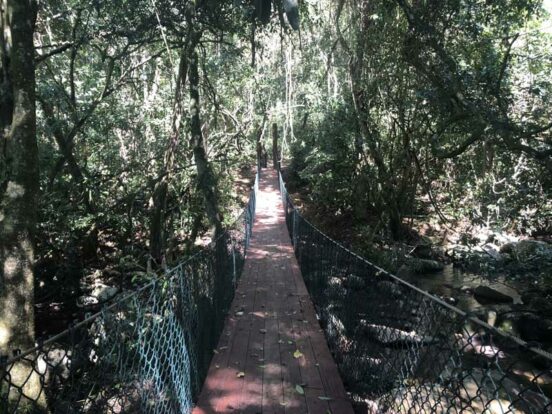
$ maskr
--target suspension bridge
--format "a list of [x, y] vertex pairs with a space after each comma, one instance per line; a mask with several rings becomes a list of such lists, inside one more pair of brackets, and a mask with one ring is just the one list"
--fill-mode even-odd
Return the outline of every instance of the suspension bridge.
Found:
[[343, 247], [312, 225], [294, 206], [279, 172], [264, 169], [258, 175], [247, 206], [237, 221], [200, 253], [179, 263], [162, 276], [104, 306], [101, 311], [74, 324], [65, 331], [39, 343], [35, 348], [3, 357], [0, 363], [0, 413], [227, 413], [465, 413], [552, 413], [552, 357], [548, 352], [505, 333], [398, 278]]

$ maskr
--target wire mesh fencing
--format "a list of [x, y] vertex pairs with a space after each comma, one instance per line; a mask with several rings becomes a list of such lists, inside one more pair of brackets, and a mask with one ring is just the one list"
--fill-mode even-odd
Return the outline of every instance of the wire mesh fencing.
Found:
[[528, 343], [500, 331], [471, 315], [381, 269], [347, 249], [324, 234], [303, 217], [293, 205], [280, 174], [280, 186], [288, 229], [301, 270], [329, 344], [346, 386], [351, 393], [357, 407], [368, 413], [501, 413], [552, 413], [552, 355]]
[[233, 298], [236, 284], [242, 271], [252, 231], [259, 177], [258, 174], [246, 208], [234, 224], [199, 253], [175, 266], [163, 276], [130, 293], [61, 333], [40, 343], [35, 348], [3, 358], [0, 362], [0, 414], [17, 413], [189, 413], [204, 381], [212, 355], [223, 327], [225, 316]]

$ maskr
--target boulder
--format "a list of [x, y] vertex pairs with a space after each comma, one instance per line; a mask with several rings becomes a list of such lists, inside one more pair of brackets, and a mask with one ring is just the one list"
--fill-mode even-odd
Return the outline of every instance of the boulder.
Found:
[[414, 273], [420, 274], [429, 273], [433, 273], [441, 271], [444, 269], [444, 264], [440, 262], [433, 260], [413, 258], [408, 259], [408, 264]]
[[[490, 414], [498, 413], [515, 412], [515, 408], [524, 412], [544, 412], [545, 407], [550, 404], [550, 400], [545, 396], [539, 393], [533, 392], [530, 393], [525, 386], [504, 376], [504, 373], [496, 370], [473, 369], [466, 372], [462, 377], [464, 378], [459, 388], [459, 395], [463, 401], [471, 401], [471, 408], [478, 412], [484, 412]], [[510, 401], [514, 401], [513, 407]]]
[[382, 325], [370, 324], [363, 320], [361, 320], [358, 328], [359, 332], [373, 341], [385, 346], [410, 345], [414, 344], [419, 345], [425, 345], [436, 342], [431, 338], [425, 338], [413, 331], [407, 331]]
[[510, 296], [488, 286], [482, 285], [476, 287], [473, 292], [476, 300], [482, 304], [501, 303], [513, 303], [514, 299]]
[[113, 298], [118, 292], [118, 287], [109, 286], [98, 282], [92, 291], [91, 296], [96, 297], [100, 302], [104, 302], [109, 300]]
[[417, 258], [426, 259], [432, 259], [433, 255], [432, 246], [429, 244], [419, 244], [414, 247], [410, 253], [413, 256]]
[[387, 295], [389, 295], [395, 298], [398, 298], [404, 295], [401, 288], [397, 282], [387, 281], [389, 280], [385, 280], [377, 283], [377, 288], [383, 293]]
[[527, 292], [522, 295], [522, 299], [523, 303], [529, 307], [534, 310], [539, 314], [548, 316], [552, 316], [552, 298], [544, 292], [538, 291], [533, 291], [531, 292]]
[[517, 328], [522, 339], [526, 341], [535, 341], [548, 344], [552, 343], [552, 320], [545, 319], [533, 314], [521, 314], [518, 320]]
[[345, 286], [349, 289], [357, 291], [364, 289], [366, 286], [364, 279], [358, 276], [351, 274], [345, 279]]
[[533, 260], [544, 260], [552, 263], [552, 246], [544, 242], [535, 240], [522, 240], [516, 243], [505, 243], [500, 249], [500, 253], [507, 254], [514, 258], [520, 262], [527, 262]]
[[328, 284], [327, 288], [324, 291], [324, 295], [327, 296], [330, 301], [334, 301], [337, 303], [341, 302], [346, 298], [347, 294], [347, 290], [340, 284], [335, 284], [331, 283], [333, 284]]
[[502, 257], [500, 253], [499, 252], [499, 247], [491, 243], [488, 243], [482, 246], [481, 245], [481, 250], [488, 255], [497, 261], [502, 259]]
[[342, 286], [343, 282], [341, 278], [337, 277], [331, 277], [331, 279], [330, 277], [327, 283], [329, 287], [338, 287]]
[[412, 272], [409, 266], [402, 264], [397, 271], [396, 275], [402, 278], [406, 278], [412, 275]]
[[327, 328], [326, 328], [328, 336], [332, 337], [335, 336], [345, 336], [346, 329], [343, 323], [339, 317], [331, 313], [328, 313], [327, 318]]
[[88, 295], [83, 295], [78, 297], [76, 302], [76, 306], [80, 308], [87, 308], [94, 307], [98, 305], [99, 305], [99, 301], [97, 297]]
[[342, 372], [347, 372], [349, 382], [359, 382], [365, 380], [367, 376], [374, 377], [380, 376], [384, 367], [382, 359], [365, 356], [348, 354], [344, 356], [343, 361], [340, 365]]

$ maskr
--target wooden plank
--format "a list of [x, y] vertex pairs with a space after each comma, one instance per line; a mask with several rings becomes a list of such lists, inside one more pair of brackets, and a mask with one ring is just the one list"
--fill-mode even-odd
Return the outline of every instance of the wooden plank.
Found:
[[250, 335], [244, 371], [245, 374], [243, 388], [241, 393], [239, 406], [240, 412], [247, 414], [256, 414], [262, 412], [263, 370], [265, 366], [264, 359], [264, 336], [266, 316], [265, 305], [267, 293], [267, 288], [264, 284], [264, 275], [266, 271], [266, 260], [260, 260], [257, 278], [258, 282], [256, 288], [255, 302], [253, 308], [249, 314], [252, 320]]
[[[248, 267], [242, 279], [231, 309], [233, 313], [229, 315], [227, 319], [233, 319], [231, 338], [231, 342], [227, 345], [219, 347], [217, 357], [211, 363], [208, 375], [199, 398], [197, 406], [204, 410], [214, 410], [214, 412], [223, 412], [234, 409], [239, 401], [239, 396], [243, 383], [243, 379], [237, 377], [238, 372], [242, 371], [245, 360], [249, 338], [249, 331], [248, 326], [251, 322], [245, 310], [253, 307], [255, 296], [256, 275], [259, 266], [252, 262], [252, 266]], [[244, 314], [240, 316], [235, 315], [243, 309]]]
[[[315, 389], [307, 387], [305, 388], [306, 398], [308, 409], [308, 414], [328, 414], [330, 411], [330, 407], [328, 401], [320, 399], [319, 397], [323, 396], [323, 392], [319, 389]], [[340, 412], [336, 412], [336, 414], [343, 414]]]
[[308, 411], [305, 396], [298, 393], [295, 386], [299, 385], [302, 387], [303, 383], [298, 359], [293, 356], [297, 348], [297, 344], [298, 335], [294, 329], [293, 324], [293, 318], [297, 318], [300, 313], [300, 308], [295, 295], [296, 290], [293, 282], [289, 280], [289, 273], [287, 267], [283, 265], [286, 278], [286, 282], [285, 299], [281, 301], [283, 305], [279, 320], [280, 324], [280, 353], [282, 361], [282, 375], [285, 405], [285, 413], [302, 414]]
[[[312, 414], [353, 414], [352, 408], [322, 333], [290, 243], [277, 189], [277, 179], [275, 173], [265, 170], [261, 180], [258, 201], [258, 212], [254, 225], [254, 233], [247, 256], [244, 271], [222, 336], [219, 341], [219, 348], [212, 361], [207, 379], [193, 414], [207, 414], [223, 412], [263, 413]], [[298, 358], [293, 355], [297, 349], [303, 354]], [[236, 373], [244, 371], [244, 378], [237, 378]], [[297, 392], [296, 385], [301, 385], [303, 393]], [[235, 314], [244, 311], [243, 315]]]
[[265, 335], [265, 340], [264, 344], [265, 350], [265, 368], [263, 371], [263, 388], [262, 413], [284, 413], [283, 398], [283, 393], [281, 375], [281, 363], [279, 353], [279, 345], [278, 322], [277, 315], [270, 315], [267, 319], [265, 323], [267, 331]]

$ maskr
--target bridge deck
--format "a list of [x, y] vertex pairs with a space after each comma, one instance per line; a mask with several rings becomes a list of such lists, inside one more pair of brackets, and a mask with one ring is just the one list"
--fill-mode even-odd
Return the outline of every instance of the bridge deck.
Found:
[[254, 230], [243, 273], [217, 349], [214, 356], [194, 414], [237, 412], [244, 413], [278, 413], [349, 414], [353, 412], [335, 363], [328, 348], [291, 247], [279, 196], [277, 176], [274, 171], [265, 169], [260, 181]]

